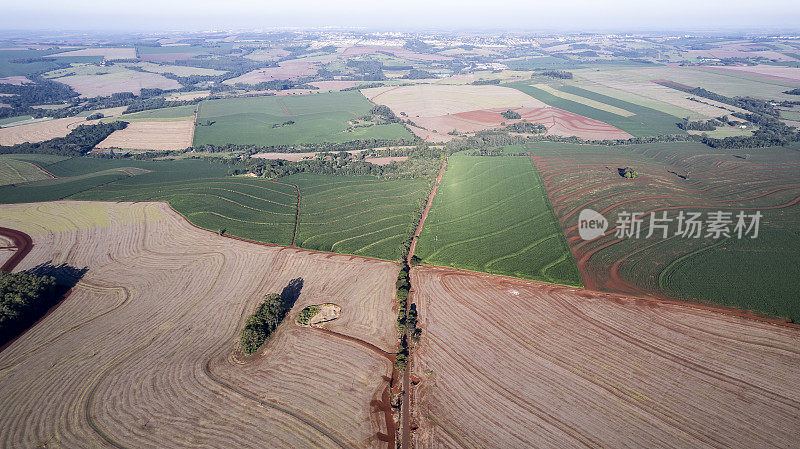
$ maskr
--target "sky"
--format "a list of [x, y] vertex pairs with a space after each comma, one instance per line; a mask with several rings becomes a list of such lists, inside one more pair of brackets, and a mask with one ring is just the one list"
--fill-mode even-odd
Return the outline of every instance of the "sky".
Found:
[[375, 0], [294, 0], [268, 1], [246, 0], [138, 0], [132, 1], [58, 0], [0, 0], [0, 29], [130, 31], [174, 30], [178, 31], [267, 29], [286, 27], [354, 27], [402, 31], [426, 29], [457, 30], [560, 31], [584, 31], [748, 30], [781, 31], [800, 30], [800, 0], [760, 0], [756, 2], [737, 0], [566, 0], [559, 1], [465, 0], [398, 0], [390, 2]]

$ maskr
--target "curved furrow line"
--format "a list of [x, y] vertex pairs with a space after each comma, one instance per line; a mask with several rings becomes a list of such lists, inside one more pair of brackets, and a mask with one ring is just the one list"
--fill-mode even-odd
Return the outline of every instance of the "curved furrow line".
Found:
[[745, 388], [757, 391], [767, 398], [781, 403], [800, 412], [800, 404], [790, 398], [757, 385], [728, 375], [696, 363], [681, 356], [662, 349], [635, 337], [625, 332], [591, 317], [581, 311], [576, 307], [566, 301], [554, 297], [553, 300], [576, 316], [602, 332], [613, 336], [625, 342], [654, 355], [709, 377], [726, 383], [738, 388]]
[[374, 224], [393, 219], [406, 216], [406, 214], [400, 214], [392, 216], [381, 218], [376, 220], [361, 224], [360, 225], [339, 230], [325, 233], [321, 233], [315, 234], [308, 238], [302, 241], [301, 245], [305, 245], [315, 239], [342, 233], [349, 233], [359, 228], [368, 227]]
[[218, 385], [245, 398], [256, 402], [261, 405], [286, 414], [294, 418], [312, 428], [341, 448], [351, 448], [329, 430], [318, 424], [308, 417], [304, 416], [298, 412], [289, 409], [276, 403], [270, 402], [256, 396], [215, 376], [209, 369], [210, 360], [203, 365], [203, 373], [212, 381]]
[[428, 259], [433, 259], [435, 255], [448, 248], [490, 237], [500, 234], [524, 225], [529, 222], [533, 221], [547, 214], [550, 211], [544, 211], [525, 220], [520, 221], [506, 228], [467, 239], [462, 240], [449, 243], [436, 250], [426, 257]]
[[386, 231], [387, 230], [399, 227], [408, 226], [404, 223], [394, 225], [387, 227], [371, 232], [366, 233], [359, 235], [350, 237], [340, 240], [336, 242], [331, 245], [331, 251], [333, 251], [334, 247], [339, 244], [344, 242], [363, 237], [367, 236]]
[[559, 234], [550, 234], [533, 242], [517, 251], [513, 253], [509, 254], [493, 259], [485, 264], [483, 268], [488, 269], [492, 265], [500, 261], [518, 256], [537, 246], [543, 242], [559, 236]]

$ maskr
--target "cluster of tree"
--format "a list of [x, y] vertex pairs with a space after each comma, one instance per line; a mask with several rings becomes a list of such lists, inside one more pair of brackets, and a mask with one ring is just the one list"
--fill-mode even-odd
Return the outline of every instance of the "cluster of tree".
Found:
[[257, 351], [275, 330], [281, 322], [287, 313], [287, 309], [280, 294], [266, 294], [264, 300], [259, 306], [257, 310], [247, 319], [244, 327], [241, 333], [240, 342], [241, 347], [244, 353], [249, 355]]
[[10, 274], [0, 272], [0, 346], [16, 336], [41, 316], [56, 302], [56, 279], [51, 276], [25, 272]]
[[87, 116], [86, 119], [88, 121], [101, 119], [105, 117], [103, 113], [97, 112], [98, 113], [94, 113]]
[[352, 158], [345, 152], [338, 153], [324, 153], [313, 159], [294, 161], [259, 159], [248, 159], [248, 166], [230, 168], [229, 174], [234, 175], [252, 173], [260, 177], [277, 178], [299, 173], [309, 173], [333, 175], [365, 175], [380, 176], [384, 174], [384, 166], [380, 166]]
[[403, 47], [405, 49], [420, 53], [424, 53], [436, 51], [434, 46], [423, 41], [419, 39], [411, 39], [406, 42]]
[[436, 76], [432, 73], [425, 70], [417, 69], [411, 69], [409, 73], [400, 77], [403, 79], [424, 79], [435, 78]]
[[371, 81], [384, 81], [386, 78], [383, 72], [383, 65], [380, 61], [369, 59], [365, 59], [363, 60], [348, 60], [346, 64], [347, 67], [355, 70], [355, 75], [342, 78], [343, 79]]
[[398, 311], [397, 324], [400, 337], [400, 347], [395, 359], [395, 368], [401, 372], [406, 369], [408, 361], [409, 353], [408, 339], [415, 343], [419, 341], [422, 331], [417, 327], [418, 317], [416, 306], [413, 304], [408, 308], [408, 298], [410, 290], [410, 267], [404, 259], [401, 263], [401, 268], [396, 282], [398, 307]]
[[765, 114], [777, 117], [780, 115], [779, 110], [770, 102], [759, 99], [748, 97], [728, 97], [707, 90], [700, 87], [692, 88], [674, 83], [668, 82], [666, 83], [658, 83], [668, 87], [686, 92], [701, 97], [738, 107], [753, 113]]
[[394, 113], [388, 106], [384, 105], [377, 105], [372, 108], [370, 112], [372, 116], [372, 120], [376, 120], [376, 123], [381, 124], [400, 123], [402, 120], [394, 114]]
[[573, 79], [573, 73], [568, 71], [558, 70], [547, 70], [543, 71], [540, 71], [533, 74], [532, 77], [538, 76], [536, 75], [550, 77], [558, 79]]
[[677, 125], [680, 129], [687, 130], [711, 131], [715, 130], [718, 126], [722, 126], [721, 122], [713, 119], [697, 121], [690, 121], [687, 117], [681, 122], [677, 123]]
[[33, 82], [19, 85], [0, 83], [0, 93], [9, 95], [3, 97], [2, 102], [11, 107], [0, 107], [0, 118], [22, 115], [31, 115], [35, 117], [43, 117], [48, 111], [42, 109], [32, 108], [32, 106], [39, 105], [61, 103], [71, 101], [79, 95], [71, 87], [33, 74], [30, 78]]
[[280, 128], [285, 126], [289, 126], [294, 124], [296, 123], [292, 120], [289, 120], [279, 124], [274, 124], [273, 123], [272, 128]]
[[539, 123], [535, 123], [524, 121], [510, 124], [504, 128], [510, 132], [532, 134], [539, 134], [547, 132], [547, 127]]
[[127, 126], [128, 122], [118, 121], [110, 123], [100, 123], [92, 125], [80, 125], [71, 131], [67, 136], [51, 139], [43, 142], [31, 143], [27, 142], [10, 146], [0, 146], [0, 154], [23, 153], [32, 153], [51, 154], [69, 157], [80, 156], [87, 153], [98, 144], [115, 131], [123, 129]]
[[499, 85], [501, 81], [500, 79], [491, 79], [487, 80], [477, 80], [472, 82], [471, 84], [474, 85]]
[[520, 114], [514, 111], [508, 110], [500, 113], [505, 118], [510, 120], [513, 119], [520, 119], [522, 118]]
[[166, 100], [164, 97], [157, 97], [153, 98], [136, 98], [132, 100], [126, 109], [122, 114], [129, 114], [148, 110], [159, 109], [167, 107], [190, 105], [199, 103], [202, 99], [187, 100], [179, 101]]
[[786, 91], [783, 92], [783, 93], [791, 95], [800, 95], [800, 88], [796, 88]]
[[638, 177], [638, 172], [635, 170], [629, 167], [624, 167], [626, 168], [618, 168], [618, 172], [622, 177], [630, 179], [634, 179]]
[[332, 152], [361, 150], [365, 149], [382, 147], [397, 146], [404, 146], [415, 145], [421, 141], [417, 138], [412, 140], [406, 139], [363, 139], [337, 143], [311, 143], [287, 145], [264, 146], [231, 144], [219, 145], [215, 145], [207, 144], [194, 148], [198, 151], [209, 152], [237, 152], [249, 155], [266, 152], [288, 153], [303, 152], [320, 152], [327, 151]]
[[308, 325], [309, 321], [321, 310], [321, 305], [310, 305], [301, 310], [296, 320], [298, 324], [304, 325]]
[[384, 86], [384, 83], [376, 82], [374, 83], [368, 83], [354, 86], [341, 89], [341, 91], [352, 91], [371, 88], [382, 87]]

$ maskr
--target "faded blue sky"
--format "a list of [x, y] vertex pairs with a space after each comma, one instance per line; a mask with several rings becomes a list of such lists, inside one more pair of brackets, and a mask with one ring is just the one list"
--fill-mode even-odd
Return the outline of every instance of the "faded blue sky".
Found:
[[423, 28], [464, 29], [565, 30], [629, 30], [800, 29], [800, 1], [774, 0], [745, 1], [739, 0], [567, 0], [563, 1], [459, 0], [398, 0], [393, 2], [354, 0], [293, 0], [271, 1], [145, 0], [123, 1], [64, 0], [56, 1], [30, 0], [0, 0], [0, 29], [61, 29], [128, 30], [252, 29], [291, 26], [306, 27], [329, 26], [347, 27], [351, 26], [402, 30]]

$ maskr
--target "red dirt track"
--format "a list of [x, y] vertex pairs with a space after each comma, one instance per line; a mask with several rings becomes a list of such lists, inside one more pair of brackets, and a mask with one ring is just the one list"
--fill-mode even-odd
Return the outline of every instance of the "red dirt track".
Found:
[[13, 255], [0, 266], [0, 271], [10, 273], [25, 257], [31, 250], [33, 246], [33, 241], [29, 235], [23, 232], [13, 229], [2, 227], [0, 227], [0, 235], [9, 238], [14, 244], [17, 250]]

